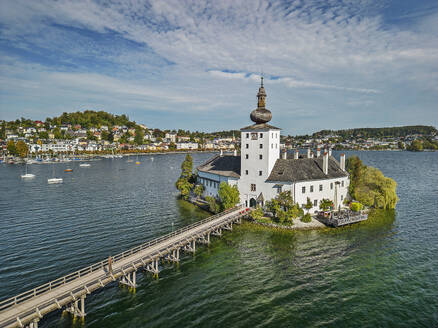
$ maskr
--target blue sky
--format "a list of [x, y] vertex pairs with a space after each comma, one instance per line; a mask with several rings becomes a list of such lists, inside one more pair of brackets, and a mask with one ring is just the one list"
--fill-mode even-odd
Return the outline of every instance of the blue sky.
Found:
[[22, 116], [34, 119], [43, 119], [66, 112], [89, 109], [128, 114], [131, 119], [152, 127], [210, 131], [236, 129], [249, 124], [249, 112], [255, 108], [260, 75], [264, 74], [267, 93], [267, 106], [273, 113], [272, 124], [282, 128], [284, 134], [296, 135], [327, 129], [392, 126], [417, 124], [438, 125], [438, 4], [437, 0], [373, 1], [369, 0], [243, 1], [234, 0], [208, 1], [195, 0], [139, 1], [98, 1], [0, 0], [0, 119], [12, 120]]

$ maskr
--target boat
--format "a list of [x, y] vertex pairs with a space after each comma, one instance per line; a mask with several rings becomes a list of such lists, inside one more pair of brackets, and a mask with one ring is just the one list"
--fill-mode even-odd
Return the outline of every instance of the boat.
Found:
[[21, 175], [21, 178], [26, 179], [30, 178], [34, 178], [36, 176], [33, 174], [27, 173], [23, 175]]
[[141, 164], [141, 163], [138, 158], [138, 154], [137, 157], [135, 164], [137, 165]]
[[63, 179], [61, 178], [57, 178], [55, 177], [55, 173], [54, 164], [52, 164], [52, 178], [50, 178], [47, 180], [48, 184], [58, 184], [63, 182]]
[[66, 172], [71, 172], [74, 171], [70, 168], [67, 168], [63, 171]]
[[78, 166], [82, 167], [90, 167], [90, 164], [88, 163], [83, 163]]
[[48, 180], [48, 184], [56, 184], [63, 183], [63, 179], [61, 178], [49, 178]]
[[34, 174], [28, 173], [28, 169], [27, 165], [28, 165], [26, 161], [25, 170], [25, 174], [20, 176], [22, 177], [20, 178], [27, 179], [34, 178], [35, 176]]

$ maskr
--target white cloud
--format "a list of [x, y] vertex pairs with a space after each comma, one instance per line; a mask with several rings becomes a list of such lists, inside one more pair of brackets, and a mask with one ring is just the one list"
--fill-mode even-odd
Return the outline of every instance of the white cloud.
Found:
[[[16, 0], [12, 2], [1, 2], [0, 16], [3, 26], [1, 37], [16, 47], [32, 51], [27, 42], [38, 44], [39, 48], [58, 51], [64, 47], [74, 57], [89, 57], [110, 61], [115, 69], [109, 73], [97, 70], [86, 71], [81, 67], [78, 72], [69, 72], [49, 66], [42, 70], [52, 73], [43, 77], [41, 83], [53, 83], [83, 90], [88, 88], [97, 93], [133, 98], [153, 98], [155, 103], [163, 101], [162, 108], [171, 108], [173, 104], [181, 103], [181, 110], [192, 111], [221, 107], [231, 112], [234, 104], [243, 105], [241, 95], [233, 94], [240, 81], [256, 81], [262, 71], [268, 77], [275, 77], [266, 82], [275, 94], [284, 95], [290, 90], [303, 92], [300, 107], [314, 113], [317, 104], [314, 100], [319, 97], [326, 102], [338, 103], [339, 95], [363, 94], [373, 98], [365, 101], [385, 111], [388, 106], [383, 96], [398, 100], [402, 106], [406, 90], [415, 90], [419, 93], [427, 93], [427, 99], [437, 97], [438, 77], [433, 72], [438, 72], [438, 37], [436, 32], [436, 12], [422, 20], [418, 18], [414, 26], [387, 25], [381, 11], [383, 4], [372, 1], [291, 1], [288, 5], [281, 2], [270, 3], [262, 0], [205, 2], [197, 0], [137, 1], [108, 2], [103, 5], [91, 0], [28, 1]], [[133, 49], [115, 44], [113, 48], [103, 49], [85, 38], [79, 42], [69, 41], [68, 27], [78, 28], [106, 35], [110, 32], [145, 47]], [[5, 86], [17, 76], [5, 68], [2, 72]], [[228, 90], [234, 99], [224, 101], [217, 91]], [[54, 23], [68, 28], [65, 32], [55, 31]], [[286, 102], [278, 101], [279, 111], [288, 109]], [[36, 75], [29, 79], [29, 87], [39, 79]], [[249, 82], [241, 87], [248, 94]], [[176, 65], [170, 66], [163, 64], [164, 59]], [[337, 108], [340, 112], [348, 110], [346, 106]], [[430, 110], [427, 103], [424, 108]]]

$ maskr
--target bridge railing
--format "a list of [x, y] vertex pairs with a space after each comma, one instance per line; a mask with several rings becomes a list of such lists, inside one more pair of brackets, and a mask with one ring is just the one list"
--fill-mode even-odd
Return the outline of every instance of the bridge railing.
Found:
[[[74, 280], [96, 271], [104, 268], [108, 264], [108, 260], [104, 260], [74, 272], [27, 291], [10, 298], [4, 300], [0, 302], [0, 312], [10, 307], [20, 304], [27, 300], [52, 290], [53, 289], [66, 284]], [[182, 233], [226, 215], [239, 209], [243, 209], [243, 205], [240, 205], [224, 211], [197, 222], [181, 228], [175, 231], [149, 241], [121, 253], [117, 254], [112, 257], [114, 263], [145, 249]]]

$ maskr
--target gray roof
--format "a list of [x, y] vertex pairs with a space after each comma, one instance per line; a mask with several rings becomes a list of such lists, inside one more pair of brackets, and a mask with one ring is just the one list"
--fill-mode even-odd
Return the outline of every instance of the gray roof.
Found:
[[241, 131], [250, 130], [264, 130], [271, 129], [276, 130], [280, 130], [282, 129], [273, 126], [266, 123], [263, 123], [259, 124], [254, 124], [250, 126], [245, 127], [240, 129]]
[[346, 171], [342, 171], [339, 164], [334, 157], [330, 156], [328, 164], [328, 175], [324, 174], [323, 169], [323, 157], [315, 158], [283, 159], [278, 159], [275, 164], [266, 182], [294, 182], [328, 179], [345, 177], [349, 175]]
[[210, 159], [206, 162], [198, 167], [198, 171], [205, 172], [225, 176], [236, 178], [240, 178], [241, 157], [232, 155], [225, 154], [224, 156], [217, 155]]

